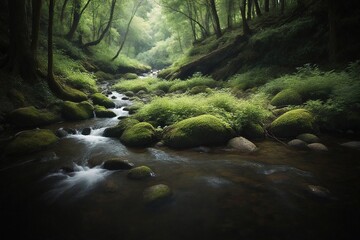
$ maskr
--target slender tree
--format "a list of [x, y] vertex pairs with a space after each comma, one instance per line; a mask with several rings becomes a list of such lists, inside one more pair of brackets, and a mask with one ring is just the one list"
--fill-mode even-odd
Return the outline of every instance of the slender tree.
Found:
[[269, 8], [270, 0], [265, 0], [264, 3], [265, 12], [269, 12]]
[[85, 49], [86, 48], [90, 46], [94, 46], [100, 43], [105, 36], [105, 35], [109, 30], [110, 29], [113, 18], [115, 6], [116, 4], [116, 0], [112, 0], [112, 2], [110, 10], [110, 14], [108, 22], [105, 28], [102, 32], [98, 39], [94, 41], [84, 44]]
[[69, 0], [64, 0], [61, 10], [60, 18], [60, 22], [63, 23], [64, 15], [65, 11], [68, 1]]
[[69, 31], [66, 36], [68, 38], [66, 39], [72, 40], [73, 37], [76, 31], [80, 21], [82, 15], [88, 6], [91, 0], [88, 0], [82, 9], [81, 8], [81, 0], [74, 0], [74, 8], [73, 19], [72, 24]]
[[252, 9], [253, 5], [252, 4], [253, 0], [248, 0], [247, 15], [247, 19], [250, 20], [251, 20], [252, 16]]
[[132, 12], [131, 16], [127, 25], [123, 40], [122, 41], [120, 45], [119, 49], [116, 54], [111, 60], [113, 61], [118, 57], [122, 50], [126, 41], [130, 28], [132, 21], [135, 16], [137, 11], [143, 2], [145, 0], [141, 0], [136, 4], [135, 4], [133, 9]]
[[329, 32], [328, 49], [329, 61], [332, 63], [336, 63], [337, 59], [337, 26], [336, 28], [337, 23], [336, 18], [337, 20], [336, 12], [337, 8], [336, 4], [336, 0], [327, 0], [328, 8], [328, 20]]
[[262, 15], [260, 7], [258, 0], [254, 0], [254, 3], [257, 16], [261, 16]]
[[245, 11], [247, 3], [246, 0], [243, 0], [241, 5], [241, 0], [240, 3], [240, 11], [242, 19], [243, 32], [245, 34], [243, 35], [247, 35], [251, 33], [251, 30], [247, 22]]
[[222, 34], [220, 23], [219, 17], [217, 12], [215, 0], [209, 0], [209, 2], [210, 8], [214, 23], [214, 27], [215, 33], [217, 37], [218, 38], [219, 38], [223, 35]]
[[32, 0], [32, 25], [31, 44], [31, 49], [33, 52], [35, 58], [36, 58], [36, 54], [38, 42], [39, 35], [40, 21], [41, 12], [42, 0]]

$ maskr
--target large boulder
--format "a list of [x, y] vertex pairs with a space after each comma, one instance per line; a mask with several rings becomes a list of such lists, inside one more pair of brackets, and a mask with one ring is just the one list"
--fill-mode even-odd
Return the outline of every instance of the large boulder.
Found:
[[226, 123], [218, 118], [211, 115], [200, 115], [202, 116], [193, 117], [179, 122], [165, 129], [163, 136], [164, 143], [168, 146], [176, 148], [188, 148], [202, 146], [220, 145], [225, 143], [234, 136], [234, 132], [230, 126]]
[[145, 122], [141, 122], [141, 123], [136, 124], [133, 126], [126, 129], [123, 133], [120, 139], [120, 140], [125, 146], [134, 147], [147, 147], [151, 145], [156, 143], [157, 139], [156, 130], [151, 124]]
[[33, 106], [28, 107], [20, 108], [19, 108], [13, 111], [9, 114], [9, 121], [14, 125], [17, 127], [22, 128], [33, 128], [42, 126], [61, 121], [61, 116], [46, 109], [38, 109]]
[[15, 137], [12, 141], [8, 143], [4, 150], [6, 155], [22, 155], [35, 152], [42, 150], [51, 145], [57, 142], [59, 139], [52, 131], [43, 129], [38, 129], [36, 130], [24, 131], [15, 136]]
[[354, 149], [359, 150], [360, 150], [360, 141], [349, 141], [351, 142], [346, 142], [341, 144], [341, 146]]
[[103, 134], [103, 136], [108, 137], [113, 137], [120, 138], [123, 133], [125, 130], [126, 129], [139, 123], [139, 121], [135, 119], [131, 118], [126, 118], [122, 120], [121, 120], [117, 126], [106, 128]]
[[259, 124], [251, 123], [244, 127], [242, 134], [249, 139], [255, 140], [264, 139], [265, 137], [265, 131], [263, 127]]
[[272, 122], [270, 128], [270, 132], [276, 136], [286, 138], [290, 137], [294, 137], [302, 133], [311, 132], [315, 131], [314, 119], [313, 115], [308, 111], [304, 109], [295, 109], [297, 110], [292, 110], [282, 115]]
[[318, 143], [320, 142], [320, 138], [313, 134], [309, 133], [305, 133], [298, 135], [296, 138], [301, 140], [309, 144], [314, 143]]
[[298, 105], [302, 104], [302, 100], [301, 95], [294, 90], [290, 89], [286, 89], [282, 91], [275, 95], [271, 101], [271, 105], [279, 107], [291, 105]]
[[62, 114], [65, 119], [68, 120], [84, 120], [89, 119], [94, 117], [93, 113], [94, 109], [90, 102], [86, 101], [85, 101], [78, 103], [67, 101], [66, 101], [63, 106], [62, 110]]
[[107, 108], [113, 108], [115, 107], [115, 103], [113, 102], [103, 94], [99, 93], [94, 93], [96, 94], [91, 95], [91, 98], [94, 104], [97, 105], [103, 106]]
[[96, 105], [94, 110], [95, 112], [96, 117], [99, 118], [111, 118], [116, 117], [116, 115], [113, 111], [109, 110], [102, 106]]

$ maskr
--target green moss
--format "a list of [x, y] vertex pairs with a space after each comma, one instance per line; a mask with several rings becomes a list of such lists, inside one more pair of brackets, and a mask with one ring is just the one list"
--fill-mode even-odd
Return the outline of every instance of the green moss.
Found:
[[10, 113], [9, 118], [10, 122], [16, 126], [16, 127], [25, 128], [38, 127], [46, 125], [57, 122], [61, 120], [61, 117], [57, 114], [53, 113], [46, 109], [40, 109], [42, 110], [37, 109], [33, 106], [29, 106], [31, 107], [26, 107], [17, 109]]
[[205, 93], [207, 91], [208, 87], [204, 85], [199, 85], [201, 86], [196, 86], [192, 88], [189, 90], [189, 94], [193, 95], [201, 93]]
[[152, 186], [144, 190], [143, 196], [145, 203], [150, 204], [158, 203], [171, 197], [172, 193], [171, 189], [166, 185], [162, 184], [157, 184], [159, 185]]
[[109, 80], [114, 78], [114, 76], [112, 74], [106, 73], [102, 71], [98, 71], [95, 73], [95, 77], [99, 80]]
[[109, 110], [102, 106], [96, 105], [94, 110], [95, 112], [96, 117], [101, 118], [111, 118], [116, 117], [116, 115], [113, 111]]
[[148, 167], [146, 166], [140, 166], [132, 169], [128, 172], [127, 177], [131, 179], [137, 179], [135, 180], [144, 179], [150, 177], [154, 175], [153, 171]]
[[156, 131], [154, 127], [150, 124], [145, 122], [143, 122], [135, 125], [125, 130], [120, 139], [123, 144], [130, 147], [145, 147], [150, 146], [150, 145], [155, 143], [157, 139], [156, 136]]
[[247, 125], [243, 130], [243, 135], [248, 138], [251, 139], [263, 139], [265, 136], [265, 131], [261, 125], [259, 124], [252, 124], [254, 123]]
[[5, 154], [10, 155], [22, 155], [34, 152], [39, 151], [55, 143], [59, 140], [52, 131], [48, 130], [40, 129], [38, 130], [25, 131], [18, 134], [5, 148]]
[[295, 109], [297, 110], [292, 110], [282, 115], [271, 123], [270, 129], [271, 133], [278, 137], [293, 137], [298, 135], [302, 133], [313, 132], [315, 127], [314, 124], [314, 118], [311, 113], [304, 109]]
[[121, 120], [117, 126], [106, 128], [103, 135], [106, 137], [116, 137], [120, 138], [123, 133], [125, 130], [126, 129], [135, 125], [140, 122], [138, 120], [131, 118], [127, 118], [122, 120]]
[[205, 145], [217, 145], [226, 143], [228, 140], [234, 136], [234, 132], [229, 125], [216, 117], [209, 115], [203, 115], [187, 119], [186, 119], [175, 124], [166, 129], [165, 130], [163, 139], [165, 144], [171, 147], [178, 148], [184, 148], [195, 147]]
[[94, 117], [93, 112], [94, 108], [93, 107], [88, 101], [84, 101], [80, 103], [76, 103], [68, 101], [66, 101], [63, 106], [62, 113], [63, 117], [68, 120], [83, 120], [88, 119]]
[[271, 101], [271, 104], [278, 107], [290, 105], [298, 105], [302, 104], [302, 99], [299, 93], [298, 93], [294, 90], [290, 89], [286, 89], [282, 91], [275, 95]]
[[115, 107], [115, 103], [113, 102], [108, 98], [104, 95], [100, 93], [96, 93], [92, 95], [91, 94], [91, 98], [94, 104], [97, 105], [103, 106], [107, 108], [113, 108]]

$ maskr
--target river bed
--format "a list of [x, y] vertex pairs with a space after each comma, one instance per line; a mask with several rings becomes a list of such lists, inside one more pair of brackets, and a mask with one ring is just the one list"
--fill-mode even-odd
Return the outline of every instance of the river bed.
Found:
[[[55, 124], [47, 128], [54, 130], [63, 127], [70, 127], [78, 130], [77, 134], [64, 137], [55, 145], [45, 151], [24, 157], [20, 160], [27, 163], [0, 170], [1, 190], [0, 210], [4, 224], [0, 239], [12, 239], [16, 237], [25, 237], [29, 239], [123, 239], [151, 239], [155, 240], [194, 239], [357, 239], [360, 234], [360, 162], [358, 158], [358, 152], [341, 148], [339, 144], [341, 140], [322, 136], [330, 150], [327, 154], [293, 150], [277, 142], [269, 140], [255, 142], [259, 150], [251, 155], [229, 151], [225, 147], [175, 150], [164, 147], [154, 147], [143, 149], [130, 149], [121, 144], [118, 139], [102, 137], [104, 128], [118, 124], [118, 116], [124, 116], [128, 114], [122, 107], [132, 104], [127, 100], [120, 100], [124, 95], [113, 92], [117, 99], [116, 117], [111, 119], [94, 119], [78, 122]], [[147, 165], [154, 171], [155, 175], [149, 179], [136, 181], [126, 178], [127, 171], [109, 171], [98, 166], [92, 167], [91, 162], [100, 162], [113, 157], [125, 157], [136, 166]], [[156, 206], [147, 206], [143, 200], [143, 192], [145, 188], [160, 183], [168, 185], [173, 190], [173, 197], [168, 201]], [[81, 130], [86, 127], [92, 127], [92, 133], [87, 136], [81, 135]], [[67, 172], [70, 167], [75, 172]]]

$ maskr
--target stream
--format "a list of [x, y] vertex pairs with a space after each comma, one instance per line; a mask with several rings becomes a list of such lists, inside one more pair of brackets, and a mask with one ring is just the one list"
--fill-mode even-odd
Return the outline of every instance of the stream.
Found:
[[[102, 136], [104, 129], [117, 124], [119, 116], [127, 116], [128, 112], [122, 109], [132, 103], [128, 100], [121, 100], [124, 95], [112, 91], [117, 108], [112, 109], [118, 117], [107, 119], [96, 118], [79, 122], [65, 122], [46, 127], [54, 131], [60, 128], [69, 128], [76, 129], [77, 133], [63, 138], [55, 145], [45, 151], [24, 157], [20, 160], [28, 163], [0, 171], [1, 193], [0, 212], [3, 224], [0, 236], [2, 240], [23, 237], [27, 239], [61, 239], [65, 240], [80, 239], [123, 239], [163, 240], [192, 239], [344, 239], [357, 239], [360, 235], [360, 162], [358, 158], [359, 151], [341, 149], [338, 143], [342, 140], [324, 136], [322, 138], [330, 149], [329, 153], [318, 153], [292, 150], [277, 142], [269, 140], [254, 143], [260, 148], [256, 153], [246, 154], [227, 151], [222, 148], [200, 148], [185, 150], [175, 150], [164, 147], [152, 147], [144, 149], [130, 149], [121, 144], [119, 140]], [[125, 157], [136, 166], [147, 165], [155, 172], [155, 176], [144, 180], [131, 180], [126, 177], [127, 171], [111, 171], [103, 169], [100, 165], [91, 168], [93, 162], [99, 163], [112, 157]], [[173, 196], [169, 201], [157, 206], [145, 206], [142, 195], [145, 188], [160, 183], [168, 185], [173, 190]], [[81, 130], [87, 127], [92, 127], [91, 135], [81, 135]], [[66, 171], [70, 167], [74, 172]]]

